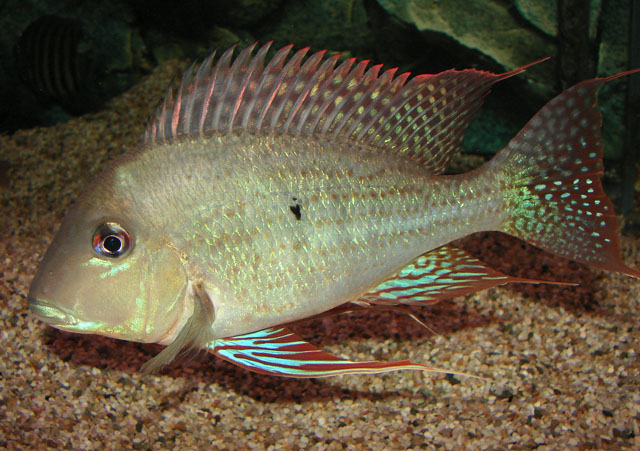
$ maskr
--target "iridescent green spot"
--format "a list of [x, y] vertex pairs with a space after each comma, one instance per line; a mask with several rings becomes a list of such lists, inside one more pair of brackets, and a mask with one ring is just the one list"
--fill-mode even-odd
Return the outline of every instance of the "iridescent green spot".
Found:
[[103, 273], [98, 276], [102, 279], [113, 276], [118, 273], [122, 271], [124, 271], [130, 268], [130, 264], [127, 262], [111, 268], [109, 271]]
[[111, 263], [99, 258], [95, 257], [93, 257], [87, 262], [83, 263], [82, 267], [83, 265], [84, 267], [91, 266], [96, 266], [107, 267], [107, 268], [111, 266]]

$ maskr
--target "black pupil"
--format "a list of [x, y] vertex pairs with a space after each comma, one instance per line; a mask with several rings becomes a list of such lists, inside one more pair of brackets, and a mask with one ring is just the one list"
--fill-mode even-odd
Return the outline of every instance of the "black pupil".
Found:
[[104, 239], [103, 244], [103, 248], [108, 252], [112, 254], [116, 254], [121, 250], [122, 246], [122, 242], [120, 237], [111, 235]]

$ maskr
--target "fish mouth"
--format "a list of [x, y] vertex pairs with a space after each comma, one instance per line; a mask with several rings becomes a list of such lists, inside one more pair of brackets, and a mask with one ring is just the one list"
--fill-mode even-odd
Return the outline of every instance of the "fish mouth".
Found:
[[28, 304], [29, 309], [34, 316], [52, 326], [72, 326], [78, 323], [78, 320], [74, 317], [61, 309], [45, 301], [37, 299], [29, 299]]

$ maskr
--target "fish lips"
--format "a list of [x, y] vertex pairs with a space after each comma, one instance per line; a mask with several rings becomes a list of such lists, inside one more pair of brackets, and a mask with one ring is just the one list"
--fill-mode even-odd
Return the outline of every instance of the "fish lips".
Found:
[[28, 300], [28, 308], [34, 316], [52, 326], [71, 326], [77, 324], [78, 320], [73, 315], [69, 314], [60, 308], [51, 304], [46, 301], [30, 297]]
[[43, 277], [41, 268], [39, 268], [32, 282], [28, 295], [28, 308], [34, 316], [50, 325], [55, 326], [73, 325], [77, 323], [77, 319], [62, 308], [46, 300], [48, 296], [49, 288], [48, 279], [52, 279], [53, 273], [49, 272], [49, 277]]

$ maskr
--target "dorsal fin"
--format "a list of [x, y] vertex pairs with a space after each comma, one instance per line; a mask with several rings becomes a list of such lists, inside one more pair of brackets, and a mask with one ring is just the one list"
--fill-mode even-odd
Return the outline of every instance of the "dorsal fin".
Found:
[[396, 76], [396, 68], [380, 73], [382, 65], [375, 65], [367, 69], [369, 62], [350, 58], [337, 65], [340, 55], [325, 56], [326, 51], [315, 52], [305, 60], [309, 48], [303, 48], [289, 57], [293, 45], [281, 48], [265, 66], [266, 55], [271, 43], [264, 45], [252, 56], [256, 43], [242, 50], [231, 64], [234, 47], [224, 52], [216, 64], [212, 64], [215, 53], [205, 60], [195, 73], [193, 66], [187, 70], [177, 90], [169, 90], [162, 105], [157, 111], [145, 134], [145, 142], [158, 142], [185, 135], [192, 136], [241, 132], [303, 136], [321, 135], [335, 139], [350, 140], [371, 147], [395, 151], [415, 160], [434, 173], [442, 172], [462, 140], [465, 130], [492, 84], [523, 71], [527, 66], [502, 74], [471, 70], [450, 70], [434, 75], [421, 74], [408, 81], [409, 72]]

